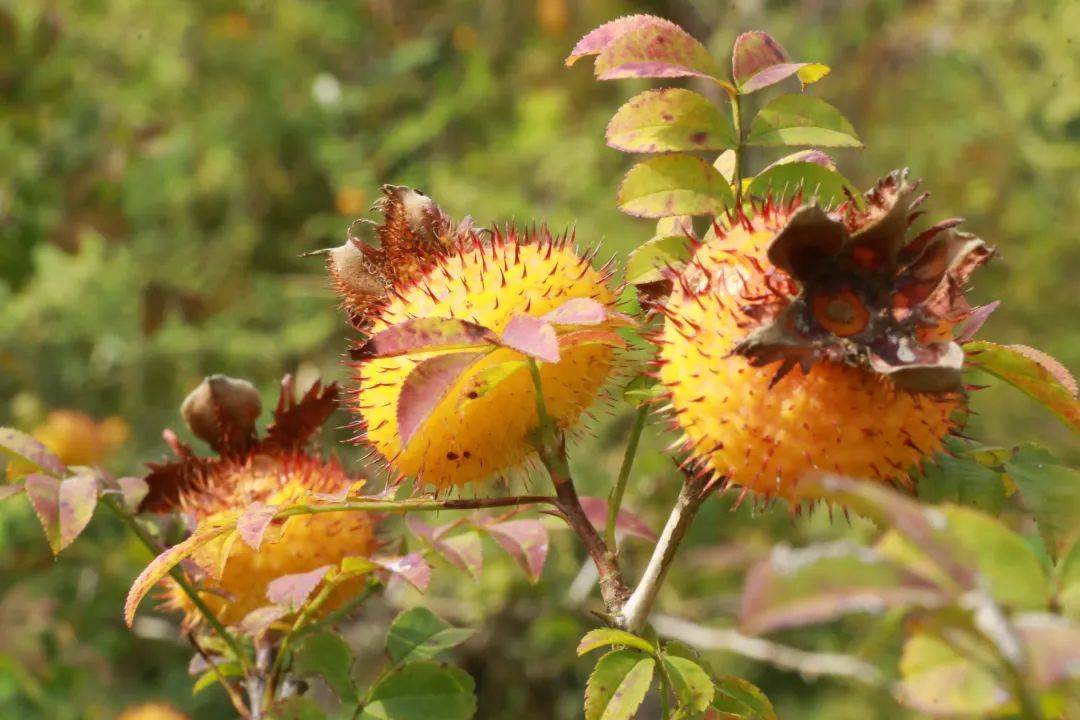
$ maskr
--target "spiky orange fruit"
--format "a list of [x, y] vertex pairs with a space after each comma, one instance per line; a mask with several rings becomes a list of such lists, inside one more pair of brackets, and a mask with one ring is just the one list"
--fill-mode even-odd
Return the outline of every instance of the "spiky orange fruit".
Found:
[[[403, 433], [400, 414], [403, 390], [417, 366], [434, 353], [363, 359], [353, 365], [356, 387], [354, 406], [364, 430], [360, 438], [380, 453], [398, 475], [414, 477], [439, 489], [471, 483], [517, 468], [533, 455], [534, 447], [530, 438], [538, 423], [533, 383], [525, 356], [511, 348], [498, 347], [470, 359], [415, 433]], [[398, 287], [370, 328], [373, 335], [414, 318], [448, 318], [466, 320], [501, 335], [514, 316], [527, 315], [536, 319], [578, 298], [588, 298], [605, 307], [613, 308], [617, 296], [608, 286], [608, 272], [594, 268], [589, 258], [578, 254], [568, 236], [554, 237], [545, 229], [522, 234], [512, 229], [482, 241], [474, 234], [459, 242], [414, 282]], [[559, 327], [558, 336], [562, 349], [558, 362], [541, 362], [540, 372], [546, 407], [554, 423], [563, 430], [573, 427], [596, 396], [615, 365], [617, 337], [591, 327], [587, 339], [580, 328]]]
[[[219, 458], [201, 458], [171, 436], [172, 445], [180, 458], [175, 462], [153, 466], [147, 481], [150, 491], [141, 509], [159, 512], [176, 511], [186, 516], [193, 525], [233, 522], [255, 503], [282, 507], [309, 499], [315, 493], [340, 493], [353, 483], [335, 460], [326, 460], [304, 449], [310, 437], [323, 423], [336, 405], [336, 388], [314, 385], [301, 401], [294, 402], [288, 381], [283, 389], [274, 420], [263, 438], [254, 435], [254, 418], [258, 413], [258, 402], [249, 383], [213, 375], [185, 401], [185, 418], [194, 431], [217, 448]], [[200, 597], [223, 624], [239, 624], [251, 611], [270, 604], [266, 592], [273, 579], [339, 564], [346, 557], [370, 557], [377, 548], [375, 521], [369, 512], [346, 512], [295, 516], [270, 522], [257, 548], [231, 533], [208, 545], [193, 558], [203, 572], [196, 581]], [[188, 596], [171, 580], [166, 581], [165, 606], [183, 613], [186, 626], [200, 623], [201, 615]], [[327, 613], [359, 593], [367, 579], [356, 575], [340, 583], [320, 610]]]
[[127, 708], [120, 715], [118, 720], [188, 720], [188, 716], [167, 703], [161, 702], [149, 702]]
[[954, 414], [966, 401], [959, 374], [964, 352], [952, 340], [952, 327], [971, 311], [963, 299], [963, 287], [971, 271], [989, 257], [991, 250], [975, 237], [951, 230], [955, 222], [939, 224], [909, 242], [906, 233], [920, 198], [903, 174], [894, 173], [866, 195], [866, 210], [851, 201], [830, 213], [796, 200], [781, 207], [768, 200], [756, 213], [727, 219], [712, 238], [697, 247], [690, 262], [674, 276], [672, 295], [659, 308], [667, 318], [659, 337], [658, 378], [665, 388], [690, 466], [765, 497], [801, 498], [799, 481], [814, 470], [907, 485], [910, 468], [941, 448], [944, 436], [955, 426]]

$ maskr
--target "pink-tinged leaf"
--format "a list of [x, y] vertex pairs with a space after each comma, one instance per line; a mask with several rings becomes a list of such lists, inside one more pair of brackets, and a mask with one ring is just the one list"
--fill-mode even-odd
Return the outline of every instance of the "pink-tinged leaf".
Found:
[[990, 316], [999, 306], [1001, 301], [994, 301], [989, 304], [974, 308], [961, 325], [955, 338], [956, 342], [963, 344], [972, 340], [982, 327]]
[[549, 546], [548, 530], [542, 521], [534, 519], [522, 519], [487, 525], [482, 528], [518, 563], [531, 582], [537, 582], [546, 560]]
[[895, 606], [937, 607], [947, 599], [930, 583], [895, 565], [871, 550], [848, 542], [838, 542], [793, 549], [781, 545], [749, 572], [744, 586], [740, 622], [745, 631], [754, 634], [821, 623], [854, 612], [881, 612]]
[[255, 551], [260, 549], [265, 533], [279, 508], [275, 505], [268, 505], [261, 502], [255, 502], [248, 506], [238, 520], [236, 526], [237, 532], [241, 539]]
[[582, 297], [570, 299], [557, 308], [543, 315], [541, 319], [553, 325], [596, 325], [604, 322], [608, 315], [606, 307], [595, 299]]
[[346, 485], [333, 492], [314, 493], [310, 496], [320, 502], [334, 504], [344, 502], [348, 497], [350, 493], [350, 487]]
[[137, 607], [152, 587], [164, 578], [176, 565], [208, 543], [233, 530], [235, 520], [235, 516], [212, 524], [203, 523], [196, 529], [195, 533], [185, 540], [169, 548], [156, 557], [137, 577], [128, 593], [124, 608], [124, 618], [127, 625], [131, 627]]
[[558, 341], [554, 328], [545, 320], [526, 315], [514, 315], [505, 327], [500, 341], [501, 345], [518, 351], [527, 356], [551, 363], [558, 363], [560, 358]]
[[670, 24], [649, 24], [625, 32], [606, 46], [597, 57], [594, 70], [600, 80], [609, 80], [627, 78], [666, 78], [695, 76], [716, 79], [719, 73], [715, 62], [706, 48], [689, 34], [677, 26]]
[[559, 336], [560, 348], [568, 348], [590, 344], [601, 344], [621, 348], [626, 348], [626, 340], [611, 328], [588, 328], [564, 334]]
[[137, 511], [139, 507], [148, 494], [149, 490], [148, 484], [143, 478], [135, 477], [122, 477], [114, 481], [123, 501], [124, 506], [133, 512]]
[[410, 553], [402, 557], [392, 558], [372, 558], [373, 563], [397, 576], [402, 578], [422, 593], [426, 591], [430, 582], [431, 568], [419, 553]]
[[4, 485], [0, 485], [0, 502], [21, 493], [25, 490], [24, 483], [19, 483]]
[[763, 173], [782, 165], [786, 164], [802, 162], [815, 164], [831, 170], [836, 170], [836, 164], [834, 159], [825, 152], [815, 149], [808, 149], [795, 152], [785, 156], [775, 161], [765, 168], [762, 172]]
[[333, 566], [327, 565], [306, 572], [286, 575], [276, 578], [267, 585], [266, 598], [273, 604], [284, 606], [291, 611], [299, 609], [308, 599], [317, 586], [322, 582]]
[[579, 40], [565, 61], [566, 66], [571, 66], [582, 57], [598, 54], [618, 38], [629, 31], [649, 25], [656, 25], [669, 28], [678, 29], [677, 25], [665, 19], [654, 16], [641, 14], [619, 18], [606, 23], [594, 29]]
[[51, 549], [57, 554], [73, 542], [91, 520], [97, 500], [98, 482], [94, 475], [80, 475], [60, 481], [50, 476], [35, 473], [27, 476], [25, 483], [26, 492], [42, 526]]
[[1080, 626], [1064, 617], [1047, 613], [1032, 613], [1018, 615], [1014, 621], [1017, 632], [1027, 648], [1031, 676], [1037, 688], [1048, 689], [1070, 679], [1080, 678]]
[[[620, 507], [616, 520], [616, 530], [632, 536], [653, 542], [657, 541], [657, 536], [647, 524], [637, 515], [631, 512], [624, 507]], [[581, 505], [590, 521], [598, 530], [603, 531], [607, 523], [608, 504], [605, 498], [582, 496], [580, 500]]]
[[477, 533], [473, 532], [464, 533], [447, 538], [443, 535], [451, 529], [450, 525], [432, 527], [412, 514], [406, 518], [406, 525], [413, 534], [422, 539], [441, 556], [456, 567], [479, 579], [482, 569], [482, 544]]
[[289, 609], [280, 605], [268, 605], [256, 609], [247, 614], [240, 622], [239, 627], [244, 634], [253, 637], [260, 637], [276, 622], [289, 613]]
[[1080, 402], [1076, 397], [1076, 383], [1069, 372], [1057, 361], [1044, 353], [1022, 346], [1006, 346], [984, 341], [968, 342], [964, 347], [971, 365], [987, 372], [1011, 384], [1045, 405], [1069, 426], [1080, 432]]
[[468, 366], [483, 356], [481, 352], [462, 352], [441, 355], [422, 361], [415, 366], [405, 380], [398, 400], [397, 411], [398, 430], [403, 448], [407, 447], [409, 442], [433, 411], [443, 400]]
[[449, 318], [416, 318], [404, 321], [375, 334], [363, 345], [351, 351], [351, 359], [356, 360], [389, 357], [433, 351], [474, 348], [497, 342], [497, 337], [492, 331], [478, 324], [462, 320]]
[[742, 34], [735, 40], [732, 57], [732, 67], [733, 79], [740, 88], [755, 75], [769, 68], [779, 65], [789, 63], [790, 58], [786, 50], [768, 33], [761, 31], [750, 31]]
[[27, 434], [12, 428], [0, 427], [0, 451], [10, 456], [28, 461], [45, 472], [55, 476], [62, 476], [67, 473], [67, 469], [62, 461], [39, 441]]

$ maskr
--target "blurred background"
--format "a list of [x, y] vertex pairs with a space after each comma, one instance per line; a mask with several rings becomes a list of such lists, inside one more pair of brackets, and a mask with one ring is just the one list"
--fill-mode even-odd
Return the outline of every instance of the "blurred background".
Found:
[[[269, 405], [282, 373], [345, 379], [340, 357], [349, 331], [336, 311], [320, 261], [299, 254], [340, 243], [351, 220], [364, 215], [384, 181], [421, 187], [454, 216], [471, 214], [480, 222], [545, 220], [557, 228], [576, 224], [579, 241], [620, 255], [651, 236], [652, 226], [615, 210], [614, 189], [632, 160], [603, 144], [605, 122], [644, 82], [597, 83], [586, 60], [567, 70], [562, 60], [583, 32], [625, 13], [648, 12], [674, 19], [725, 58], [739, 31], [767, 29], [798, 59], [828, 63], [834, 72], [812, 90], [845, 111], [868, 148], [837, 153], [841, 171], [863, 188], [894, 167], [908, 166], [930, 191], [929, 218], [965, 216], [968, 228], [999, 247], [1000, 258], [976, 277], [975, 302], [1004, 301], [982, 332], [987, 339], [1035, 345], [1080, 370], [1080, 241], [1080, 2], [1061, 0], [902, 2], [898, 0], [706, 1], [541, 0], [424, 2], [419, 0], [0, 0], [0, 423], [31, 431], [72, 464], [100, 463], [116, 474], [133, 474], [165, 453], [160, 430], [178, 424], [177, 405], [206, 373], [222, 372], [255, 380]], [[120, 623], [121, 598], [146, 557], [106, 516], [55, 562], [25, 501], [0, 504], [0, 717], [110, 719], [136, 700], [164, 699], [197, 718], [230, 716], [218, 688], [191, 695], [187, 648], [171, 624], [148, 613], [132, 635]], [[567, 589], [580, 568], [580, 553], [568, 537], [557, 537], [542, 582], [530, 587], [509, 562], [493, 560], [480, 583], [464, 582], [448, 569], [423, 602], [456, 622], [481, 628], [457, 658], [477, 679], [482, 719], [578, 718], [588, 664], [572, 657], [576, 639], [593, 623]], [[732, 623], [744, 566], [776, 541], [868, 534], [863, 523], [791, 518], [784, 507], [731, 511], [723, 499], [708, 505], [659, 605], [662, 612], [722, 627]], [[761, 686], [788, 718], [907, 718], [882, 688], [839, 678], [812, 681], [729, 652], [710, 652], [714, 670], [743, 675]], [[1063, 425], [1013, 390], [994, 386], [976, 394], [972, 434], [989, 445], [1037, 440], [1074, 465], [1080, 458]], [[823, 629], [786, 633], [780, 640], [805, 649], [856, 653], [888, 669], [895, 665], [896, 628], [857, 618]], [[649, 430], [627, 502], [657, 529], [678, 483], [659, 430]], [[618, 463], [629, 418], [617, 415], [600, 424], [576, 467], [586, 494], [602, 495]], [[376, 647], [400, 597], [374, 602], [348, 634], [359, 648]], [[354, 463], [342, 430], [325, 444]], [[648, 548], [627, 546], [631, 568]]]

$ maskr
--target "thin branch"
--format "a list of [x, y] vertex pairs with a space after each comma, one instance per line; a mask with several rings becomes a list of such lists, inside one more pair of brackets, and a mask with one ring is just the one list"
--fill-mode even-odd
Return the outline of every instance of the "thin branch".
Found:
[[716, 650], [730, 652], [783, 669], [796, 672], [807, 679], [829, 676], [848, 678], [871, 686], [881, 686], [884, 682], [878, 670], [872, 665], [852, 656], [842, 654], [809, 652], [760, 638], [747, 636], [735, 630], [709, 627], [680, 618], [664, 615], [654, 615], [651, 619], [651, 624], [661, 636], [680, 641], [701, 650]]
[[638, 585], [622, 608], [620, 626], [633, 633], [638, 633], [643, 629], [657, 595], [680, 544], [707, 495], [708, 478], [687, 477]]
[[622, 502], [630, 472], [632, 468], [637, 451], [639, 442], [649, 410], [649, 405], [642, 403], [637, 410], [622, 462], [616, 482], [609, 495], [604, 539], [608, 547], [614, 548], [617, 544], [615, 538], [618, 515]]
[[187, 638], [198, 654], [209, 667], [215, 678], [222, 687], [240, 716], [246, 720], [250, 718], [250, 714], [241, 697], [235, 687], [231, 685], [220, 671], [217, 665], [201, 646], [193, 633], [186, 633]]

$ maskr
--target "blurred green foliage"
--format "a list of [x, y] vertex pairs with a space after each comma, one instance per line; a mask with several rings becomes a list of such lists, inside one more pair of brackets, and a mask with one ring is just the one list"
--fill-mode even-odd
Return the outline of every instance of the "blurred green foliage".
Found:
[[[581, 33], [622, 13], [649, 12], [674, 18], [722, 57], [742, 29], [767, 28], [797, 57], [828, 63], [834, 70], [815, 90], [849, 116], [868, 149], [837, 152], [841, 171], [861, 188], [894, 167], [909, 166], [931, 192], [930, 217], [967, 216], [967, 228], [1000, 247], [1001, 259], [977, 277], [975, 301], [1004, 300], [982, 336], [1041, 347], [1072, 368], [1080, 367], [1080, 316], [1075, 312], [1080, 248], [1080, 3], [1057, 0], [782, 2], [627, 1], [213, 0], [161, 3], [133, 0], [0, 0], [0, 380], [0, 423], [33, 429], [51, 408], [77, 408], [97, 417], [120, 415], [133, 427], [133, 439], [108, 465], [116, 473], [138, 473], [141, 461], [161, 456], [160, 430], [177, 422], [177, 403], [207, 372], [223, 372], [256, 380], [268, 397], [284, 372], [345, 378], [339, 359], [346, 334], [318, 261], [298, 258], [303, 251], [339, 244], [349, 221], [364, 214], [383, 181], [422, 187], [456, 217], [471, 213], [481, 224], [512, 219], [576, 226], [579, 241], [620, 255], [652, 236], [652, 224], [622, 216], [614, 206], [615, 187], [630, 160], [603, 145], [603, 125], [630, 92], [648, 83], [597, 84], [585, 62], [567, 71], [561, 61]], [[120, 601], [145, 556], [104, 517], [56, 564], [23, 501], [0, 505], [0, 703], [5, 717], [108, 718], [136, 698], [164, 697], [198, 717], [223, 717], [229, 712], [217, 689], [190, 697], [186, 646], [166, 627], [147, 621], [133, 637], [120, 626]], [[573, 646], [588, 622], [578, 610], [558, 610], [580, 564], [568, 536], [559, 538], [541, 584], [529, 587], [509, 564], [492, 566], [478, 585], [450, 578], [425, 601], [453, 620], [481, 627], [458, 659], [477, 679], [481, 718], [576, 718], [587, 667], [574, 661]], [[665, 613], [721, 621], [730, 619], [745, 565], [777, 539], [866, 536], [864, 522], [830, 524], [822, 515], [792, 523], [783, 508], [729, 511], [726, 499], [706, 506], [660, 606]], [[815, 682], [728, 654], [714, 654], [714, 667], [755, 680], [773, 699], [781, 718], [906, 717], [884, 691], [825, 680]], [[972, 434], [993, 445], [1038, 440], [1075, 464], [1080, 455], [1063, 425], [1015, 391], [996, 387], [977, 393]], [[894, 668], [898, 633], [875, 619], [855, 618], [833, 627], [785, 633], [785, 642], [824, 651], [852, 651]], [[648, 432], [628, 502], [656, 526], [677, 487], [660, 431]], [[619, 416], [600, 426], [575, 467], [588, 494], [603, 494], [616, 468], [630, 418]], [[348, 637], [377, 653], [389, 611], [375, 603]]]

